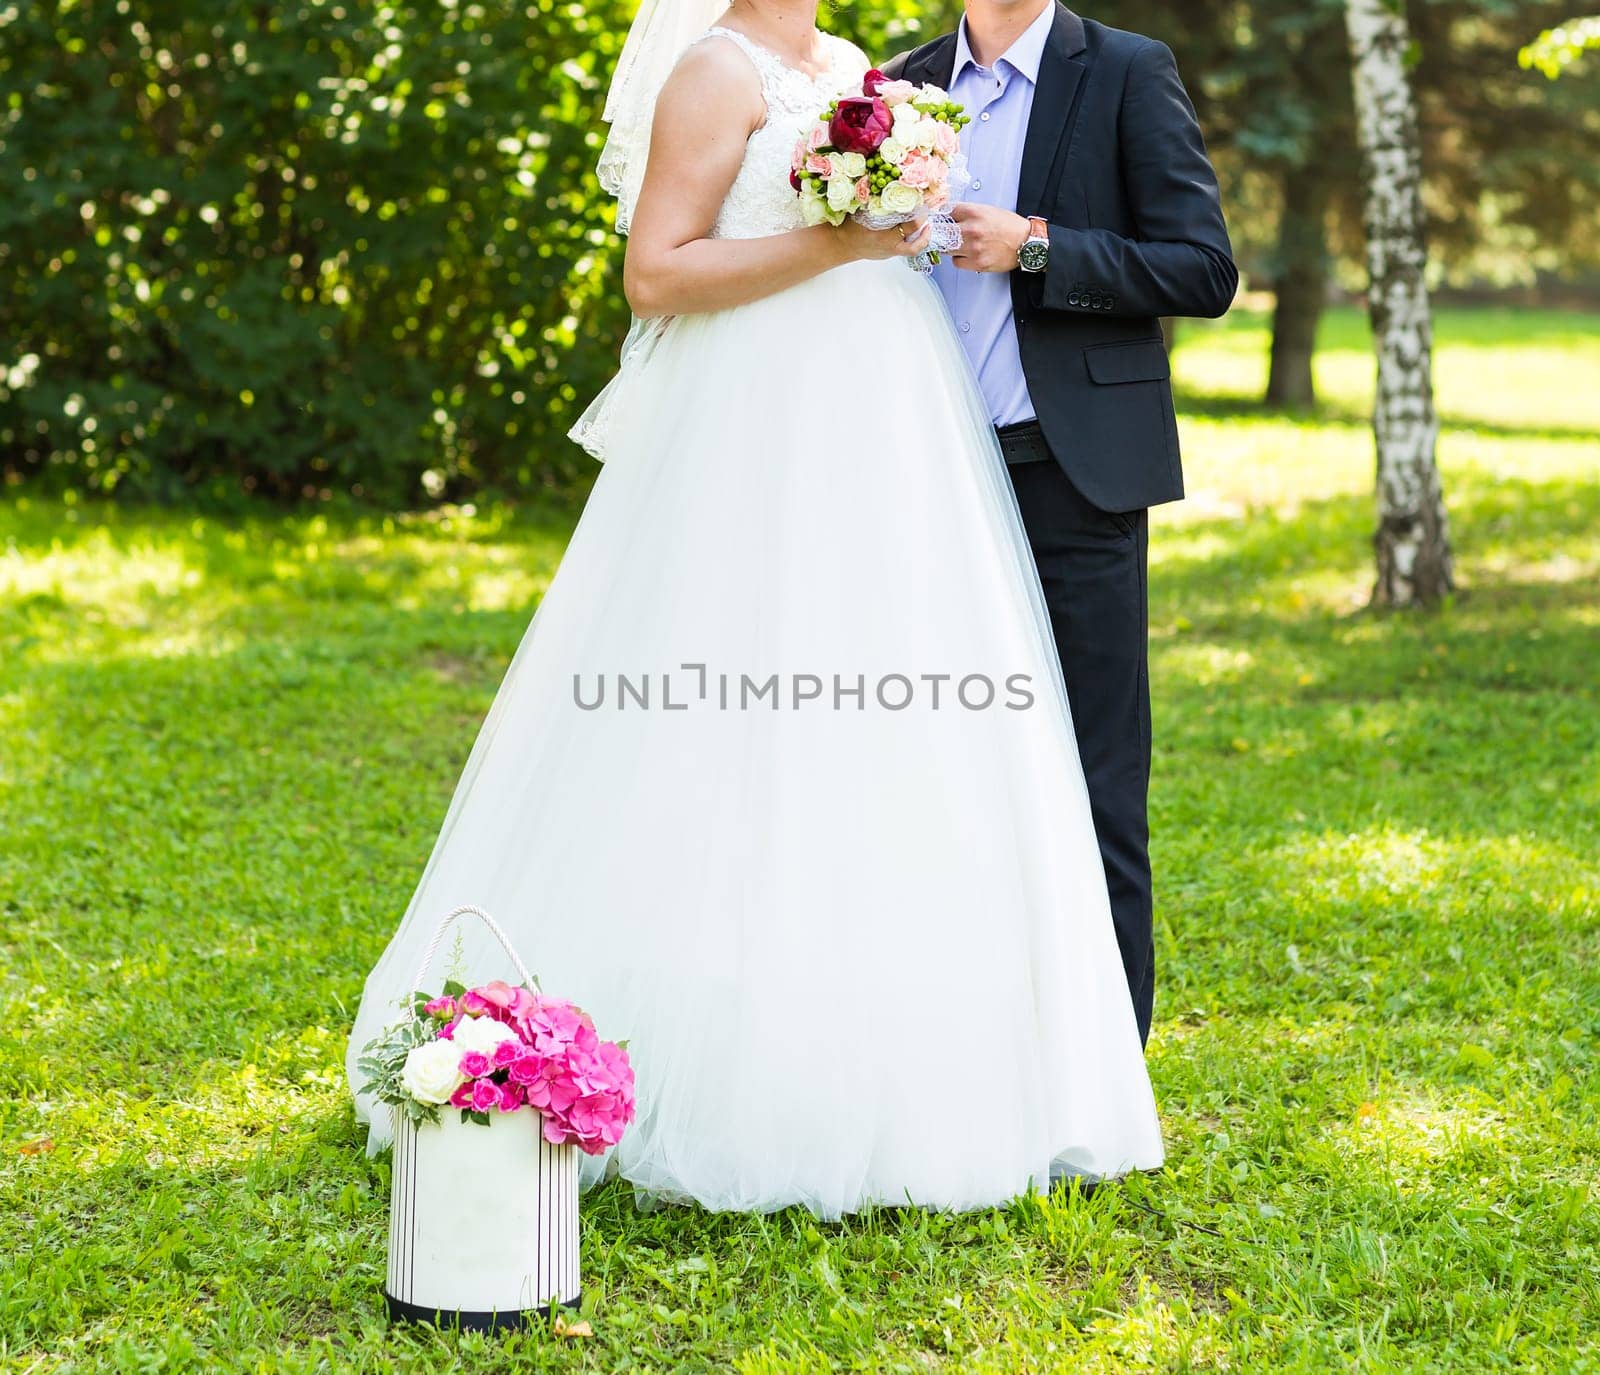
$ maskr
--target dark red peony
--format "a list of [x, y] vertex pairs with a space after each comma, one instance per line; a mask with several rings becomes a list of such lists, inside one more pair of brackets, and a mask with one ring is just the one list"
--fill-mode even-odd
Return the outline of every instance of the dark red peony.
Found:
[[829, 135], [832, 146], [841, 153], [857, 152], [866, 155], [875, 152], [893, 130], [893, 120], [889, 107], [880, 97], [844, 97], [838, 101], [837, 110], [829, 126]]
[[873, 68], [864, 75], [862, 84], [864, 96], [875, 97], [879, 95], [881, 86], [890, 80], [881, 69]]

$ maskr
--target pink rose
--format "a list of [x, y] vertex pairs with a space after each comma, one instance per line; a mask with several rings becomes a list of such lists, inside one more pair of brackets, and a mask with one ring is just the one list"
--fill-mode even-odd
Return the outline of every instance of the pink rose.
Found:
[[940, 122], [936, 127], [933, 151], [943, 158], [948, 159], [954, 157], [960, 150], [959, 134], [950, 126]]
[[925, 191], [924, 207], [927, 211], [935, 213], [941, 211], [947, 207], [950, 201], [950, 193], [947, 183], [941, 183]]
[[459, 1024], [462, 1019], [459, 1013], [455, 1017], [441, 1028], [438, 1033], [437, 1039], [453, 1039], [455, 1029]]
[[813, 151], [825, 146], [829, 143], [830, 134], [828, 123], [819, 121], [811, 128], [806, 137], [807, 150]]
[[504, 1068], [509, 1066], [527, 1051], [527, 1047], [517, 1040], [507, 1040], [499, 1043], [490, 1054], [489, 1059], [494, 1068]]
[[474, 1051], [468, 1051], [462, 1055], [460, 1063], [460, 1072], [472, 1078], [478, 1078], [489, 1073], [491, 1069], [489, 1057], [480, 1052]]
[[445, 1021], [451, 1020], [455, 1015], [456, 1009], [454, 999], [448, 996], [441, 996], [427, 1002], [424, 1007], [425, 1013], [430, 1017]]
[[490, 1108], [498, 1106], [500, 1099], [500, 1087], [488, 1079], [478, 1079], [472, 1083], [471, 1108], [478, 1112], [487, 1112]]
[[934, 160], [925, 152], [919, 149], [912, 149], [906, 156], [900, 167], [900, 180], [910, 187], [920, 189], [928, 188], [935, 179], [932, 167]]
[[499, 1101], [497, 1105], [500, 1111], [505, 1112], [513, 1111], [521, 1107], [524, 1101], [523, 1089], [519, 1086], [509, 1082], [499, 1086]]
[[475, 1086], [474, 1082], [468, 1081], [460, 1085], [453, 1093], [450, 1100], [451, 1105], [458, 1108], [471, 1108]]
[[875, 152], [892, 131], [893, 121], [888, 106], [879, 97], [844, 97], [838, 102], [837, 111], [828, 127], [828, 133], [834, 147], [842, 152], [856, 152], [865, 155]]
[[459, 1004], [460, 1010], [465, 1014], [475, 1016], [488, 1014], [491, 1010], [491, 1003], [477, 990], [469, 990], [461, 996]]
[[865, 205], [870, 201], [871, 193], [871, 182], [869, 177], [864, 176], [857, 181], [855, 188], [856, 198], [861, 205]]
[[514, 987], [497, 979], [472, 991], [486, 1006], [486, 1010], [499, 1021], [511, 1022], [528, 1015], [535, 1007], [537, 1000], [530, 990], [519, 985]]
[[518, 1055], [509, 1067], [509, 1080], [525, 1086], [534, 1082], [541, 1077], [545, 1064], [544, 1059], [524, 1046], [520, 1046]]
[[806, 139], [803, 135], [795, 143], [791, 156], [791, 169], [797, 171], [804, 166], [810, 150]]
[[819, 153], [808, 154], [804, 169], [808, 173], [826, 178], [831, 174], [831, 165], [826, 156]]
[[919, 89], [914, 83], [903, 80], [895, 80], [882, 83], [876, 93], [887, 104], [892, 107], [905, 103], [913, 98]]

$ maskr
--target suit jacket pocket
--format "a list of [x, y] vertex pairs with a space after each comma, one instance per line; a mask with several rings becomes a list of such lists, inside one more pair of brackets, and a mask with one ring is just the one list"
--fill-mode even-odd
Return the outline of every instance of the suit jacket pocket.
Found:
[[1157, 338], [1088, 346], [1084, 351], [1089, 377], [1097, 384], [1110, 385], [1143, 381], [1162, 381], [1170, 378], [1170, 363], [1162, 340]]
[[1156, 337], [1084, 346], [1083, 355], [1088, 382], [1079, 395], [1072, 421], [1086, 446], [1103, 456], [1106, 501], [1100, 502], [1108, 509], [1130, 510], [1182, 494], [1176, 419], [1170, 381], [1171, 369], [1163, 341]]

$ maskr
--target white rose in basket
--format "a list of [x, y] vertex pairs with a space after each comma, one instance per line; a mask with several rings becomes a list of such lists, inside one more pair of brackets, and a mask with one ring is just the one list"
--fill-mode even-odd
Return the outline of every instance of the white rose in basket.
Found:
[[437, 1040], [413, 1047], [407, 1054], [401, 1074], [401, 1084], [419, 1102], [441, 1106], [449, 1102], [453, 1094], [466, 1080], [460, 1069], [462, 1051], [454, 1041]]
[[508, 1025], [486, 1015], [462, 1017], [448, 1043], [456, 1047], [457, 1060], [464, 1052], [475, 1051], [489, 1056], [502, 1042], [518, 1040], [517, 1032]]

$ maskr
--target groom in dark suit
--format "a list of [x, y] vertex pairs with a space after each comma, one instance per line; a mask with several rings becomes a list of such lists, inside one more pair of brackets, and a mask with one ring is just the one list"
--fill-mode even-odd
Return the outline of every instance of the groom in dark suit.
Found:
[[1218, 317], [1228, 309], [1238, 282], [1213, 169], [1170, 49], [1158, 41], [1081, 18], [1054, 0], [967, 0], [961, 28], [886, 64], [886, 75], [946, 87], [972, 120], [962, 137], [973, 181], [954, 211], [964, 242], [936, 274], [996, 425], [1049, 609], [1077, 734], [1122, 957], [1142, 1039], [1148, 1036], [1153, 1008], [1154, 958], [1147, 805], [1151, 753], [1147, 647], [1147, 507], [1183, 496], [1170, 373], [1158, 318], [1169, 315]]

